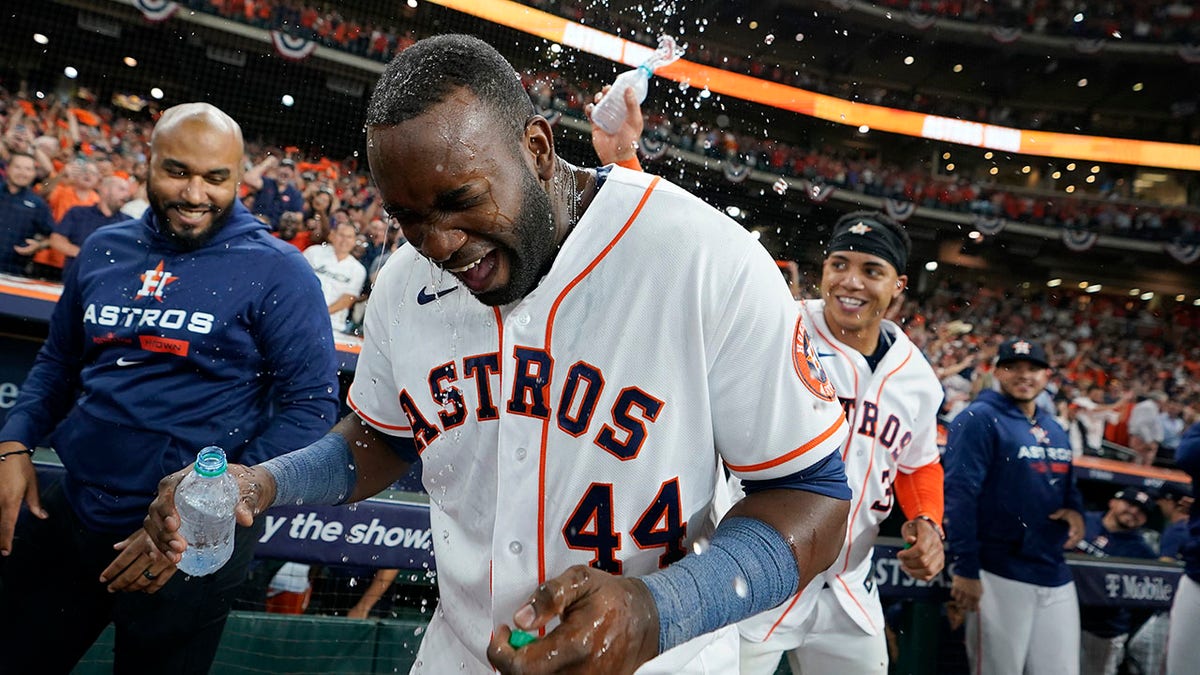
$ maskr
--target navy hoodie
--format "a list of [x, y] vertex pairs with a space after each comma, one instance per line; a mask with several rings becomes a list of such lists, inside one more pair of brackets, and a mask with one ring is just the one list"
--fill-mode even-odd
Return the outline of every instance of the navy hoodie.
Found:
[[[1176, 465], [1190, 475], [1194, 487], [1200, 485], [1200, 423], [1195, 423], [1186, 430], [1176, 450], [1175, 457]], [[1181, 550], [1181, 556], [1185, 564], [1185, 572], [1189, 578], [1200, 584], [1200, 501], [1196, 501], [1191, 507], [1188, 525], [1188, 538]]]
[[1073, 579], [1062, 555], [1069, 528], [1065, 521], [1049, 519], [1049, 515], [1063, 507], [1082, 512], [1082, 500], [1075, 483], [1070, 442], [1066, 431], [1046, 411], [1038, 410], [1033, 424], [1009, 397], [991, 390], [985, 391], [952, 421], [945, 456], [945, 525], [954, 574], [977, 579], [980, 569], [1006, 578], [1043, 586], [1060, 586]]
[[66, 467], [64, 493], [83, 524], [92, 530], [125, 534], [140, 526], [160, 479], [192, 462], [200, 449], [210, 444], [224, 448], [231, 462], [253, 464], [313, 442], [336, 422], [338, 385], [332, 332], [318, 280], [296, 248], [277, 239], [237, 201], [226, 223], [213, 239], [197, 250], [184, 250], [160, 233], [151, 209], [141, 218], [100, 228], [88, 238], [65, 280], [64, 291], [51, 319], [50, 332], [0, 433], [0, 440], [18, 440], [30, 448], [48, 439]]

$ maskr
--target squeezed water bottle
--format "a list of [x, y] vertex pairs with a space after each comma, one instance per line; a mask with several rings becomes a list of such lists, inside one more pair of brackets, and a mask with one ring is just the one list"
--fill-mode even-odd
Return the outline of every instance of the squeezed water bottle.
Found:
[[608, 92], [592, 110], [592, 122], [608, 133], [615, 134], [624, 121], [626, 116], [624, 93], [627, 89], [633, 89], [639, 104], [645, 100], [648, 90], [649, 81], [655, 69], [673, 62], [682, 56], [684, 50], [677, 46], [673, 37], [664, 35], [659, 38], [659, 47], [648, 60], [634, 69], [622, 73], [615, 79]]
[[228, 474], [226, 456], [221, 448], [210, 446], [201, 450], [194, 465], [194, 470], [181, 481], [175, 493], [175, 505], [180, 517], [180, 532], [188, 543], [177, 568], [189, 576], [203, 576], [217, 571], [230, 559], [233, 549], [236, 524], [234, 513], [239, 494], [236, 480]]

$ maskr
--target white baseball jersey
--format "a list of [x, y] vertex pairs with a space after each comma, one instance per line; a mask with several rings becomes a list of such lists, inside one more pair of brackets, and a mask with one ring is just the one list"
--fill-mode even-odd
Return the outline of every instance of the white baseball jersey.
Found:
[[884, 320], [882, 327], [894, 342], [873, 372], [861, 353], [839, 341], [823, 316], [824, 300], [814, 299], [801, 302], [803, 317], [821, 364], [833, 383], [842, 402], [851, 432], [842, 450], [848, 481], [853, 493], [846, 540], [833, 566], [817, 577], [799, 594], [779, 607], [738, 624], [744, 639], [760, 642], [800, 625], [827, 584], [843, 609], [868, 636], [881, 634], [883, 626], [882, 611], [872, 573], [872, 555], [880, 524], [888, 517], [893, 505], [893, 483], [898, 472], [908, 473], [940, 460], [936, 439], [936, 415], [943, 397], [941, 386], [927, 360], [896, 324]]
[[[540, 283], [526, 298], [501, 308], [486, 307], [409, 247], [398, 250], [383, 268], [367, 310], [365, 340], [348, 401], [363, 419], [383, 433], [414, 437], [422, 458], [438, 572], [440, 605], [426, 633], [413, 672], [492, 673], [484, 652], [496, 624], [511, 624], [513, 613], [541, 583], [580, 563], [627, 575], [643, 575], [679, 559], [708, 530], [719, 457], [743, 477], [766, 479], [793, 474], [837, 451], [845, 437], [845, 417], [811, 350], [795, 304], [769, 255], [744, 229], [680, 188], [646, 174], [614, 168]], [[736, 671], [736, 631], [729, 629], [688, 642], [646, 664], [638, 673], [723, 673]]]
[[[326, 305], [330, 305], [347, 294], [357, 297], [362, 291], [367, 272], [359, 260], [350, 255], [339, 261], [333, 247], [327, 244], [308, 247], [302, 254], [313, 268], [320, 282]], [[330, 315], [332, 326], [335, 330], [344, 331], [350, 308], [346, 308]]]

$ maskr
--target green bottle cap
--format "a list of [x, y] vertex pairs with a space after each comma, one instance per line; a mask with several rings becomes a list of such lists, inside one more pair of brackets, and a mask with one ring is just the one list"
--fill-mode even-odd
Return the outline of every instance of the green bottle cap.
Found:
[[516, 629], [511, 632], [508, 642], [514, 649], [519, 649], [536, 641], [537, 637], [532, 634], [519, 629]]

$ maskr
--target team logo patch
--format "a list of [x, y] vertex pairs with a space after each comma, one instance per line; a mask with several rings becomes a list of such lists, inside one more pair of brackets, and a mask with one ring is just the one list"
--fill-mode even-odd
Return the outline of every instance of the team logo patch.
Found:
[[851, 227], [850, 227], [848, 231], [855, 234], [860, 235], [864, 235], [872, 231], [871, 227], [860, 221]]
[[157, 301], [162, 302], [162, 293], [166, 286], [179, 279], [171, 273], [164, 270], [164, 263], [161, 259], [155, 268], [146, 270], [140, 277], [142, 285], [134, 298], [154, 297]]
[[1012, 345], [1013, 350], [1016, 354], [1025, 355], [1029, 355], [1031, 351], [1031, 344], [1023, 340], [1017, 342]]
[[827, 374], [824, 370], [817, 356], [816, 351], [804, 326], [802, 318], [798, 318], [795, 329], [793, 349], [793, 362], [797, 375], [807, 388], [817, 397], [830, 402], [834, 401], [836, 397], [836, 392]]
[[1044, 445], [1049, 442], [1049, 435], [1047, 431], [1039, 426], [1035, 425], [1030, 429], [1032, 434], [1038, 443]]

